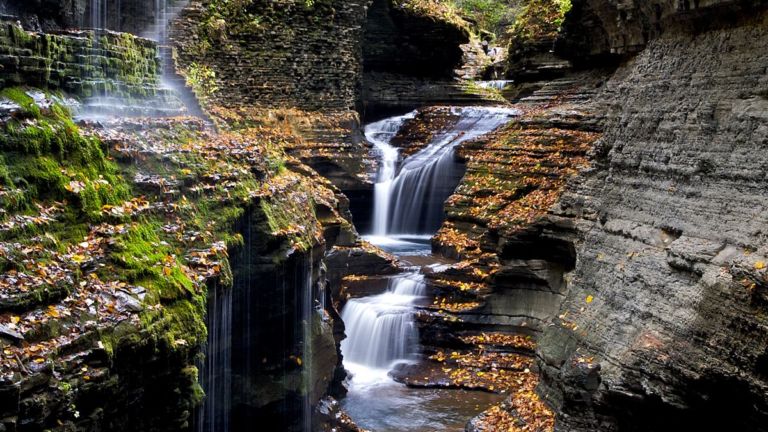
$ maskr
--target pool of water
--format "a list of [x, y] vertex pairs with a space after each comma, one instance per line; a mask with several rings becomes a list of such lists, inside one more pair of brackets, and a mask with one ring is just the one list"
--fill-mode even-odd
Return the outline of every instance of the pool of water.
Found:
[[428, 256], [432, 254], [431, 245], [431, 235], [409, 235], [387, 236], [366, 235], [362, 237], [367, 241], [377, 246], [386, 252], [400, 256]]
[[350, 391], [347, 397], [341, 401], [343, 407], [360, 427], [376, 432], [430, 432], [434, 431], [453, 432], [462, 432], [468, 420], [493, 405], [501, 402], [505, 396], [483, 392], [459, 390], [410, 388], [392, 380], [384, 369], [372, 369], [352, 363], [344, 363], [352, 377], [349, 383]]

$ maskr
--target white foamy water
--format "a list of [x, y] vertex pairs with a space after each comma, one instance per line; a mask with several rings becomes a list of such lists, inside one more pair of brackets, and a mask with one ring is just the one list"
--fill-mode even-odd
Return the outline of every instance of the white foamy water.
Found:
[[504, 108], [482, 107], [452, 107], [452, 114], [459, 116], [459, 120], [446, 130], [436, 133], [430, 143], [420, 151], [399, 163], [398, 149], [390, 144], [405, 121], [414, 117], [415, 112], [370, 124], [365, 129], [366, 136], [374, 145], [381, 157], [381, 165], [375, 186], [373, 234], [379, 236], [395, 234], [432, 234], [438, 229], [444, 217], [443, 204], [456, 186], [462, 174], [461, 166], [455, 162], [454, 151], [459, 144], [489, 133], [509, 121], [510, 117], [519, 114], [518, 110]]

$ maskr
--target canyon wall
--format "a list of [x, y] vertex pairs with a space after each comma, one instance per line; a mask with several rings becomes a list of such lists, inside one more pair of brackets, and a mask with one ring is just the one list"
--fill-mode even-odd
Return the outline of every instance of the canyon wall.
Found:
[[472, 37], [469, 24], [452, 9], [436, 1], [418, 1], [372, 0], [364, 27], [362, 58], [364, 69], [362, 85], [362, 102], [361, 111], [366, 119], [378, 119], [387, 115], [410, 110], [426, 105], [443, 104], [464, 105], [488, 103], [483, 94], [471, 86], [456, 81], [456, 70], [462, 66], [463, 56], [462, 45], [469, 43]]
[[553, 326], [546, 327], [537, 349], [544, 380], [540, 390], [558, 412], [558, 431], [623, 430], [680, 430], [699, 429], [766, 430], [768, 414], [766, 288], [767, 171], [768, 119], [768, 58], [761, 47], [768, 43], [768, 21], [764, 7], [753, 6], [759, 2], [610, 2], [594, 0], [573, 3], [577, 14], [591, 14], [580, 40], [595, 42], [582, 55], [640, 52], [620, 68], [597, 97], [605, 103], [605, 133], [592, 152], [590, 167], [572, 182], [547, 219], [575, 226], [575, 268], [567, 276], [566, 296]]
[[226, 15], [231, 7], [212, 0], [191, 2], [173, 26], [180, 68], [192, 74], [193, 65], [207, 65], [216, 73], [214, 78], [216, 89], [211, 96], [212, 103], [228, 107], [246, 106], [287, 107], [309, 110], [353, 110], [357, 104], [362, 72], [360, 60], [362, 29], [366, 14], [366, 1], [352, 1], [320, 0], [313, 2], [286, 0], [276, 2], [259, 0], [250, 2], [244, 10], [232, 10], [232, 16]]

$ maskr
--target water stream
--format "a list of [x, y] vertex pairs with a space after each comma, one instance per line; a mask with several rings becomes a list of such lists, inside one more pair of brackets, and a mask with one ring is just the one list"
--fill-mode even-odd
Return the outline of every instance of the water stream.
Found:
[[416, 114], [412, 113], [387, 119], [368, 125], [365, 131], [366, 136], [375, 147], [381, 158], [381, 166], [375, 187], [373, 234], [379, 236], [406, 235], [431, 235], [438, 230], [444, 218], [443, 203], [453, 192], [463, 173], [463, 167], [455, 160], [454, 149], [462, 143], [491, 132], [508, 121], [510, 116], [516, 114], [516, 110], [501, 108], [477, 107], [453, 107], [450, 114], [460, 119], [451, 126], [435, 133], [430, 144], [401, 162], [399, 156], [399, 149], [390, 144], [391, 140], [405, 121]]
[[[349, 392], [342, 404], [359, 426], [379, 432], [400, 431], [461, 431], [468, 419], [498, 400], [497, 395], [453, 390], [413, 389], [397, 383], [388, 374], [398, 363], [419, 361], [419, 334], [414, 318], [416, 307], [427, 299], [427, 288], [419, 266], [414, 266], [411, 270], [390, 278], [385, 293], [349, 300], [341, 313], [347, 330], [347, 338], [341, 344], [345, 367], [350, 373]], [[366, 137], [376, 148], [380, 161], [374, 197], [374, 220], [372, 233], [365, 238], [406, 262], [438, 266], [437, 258], [431, 256], [430, 239], [444, 219], [443, 203], [455, 189], [463, 173], [463, 167], [455, 160], [454, 151], [459, 144], [491, 132], [506, 123], [518, 111], [504, 108], [453, 107], [450, 113], [459, 119], [452, 125], [435, 133], [427, 146], [403, 160], [398, 149], [391, 144], [400, 129], [416, 112], [386, 119], [368, 125], [365, 130]]]

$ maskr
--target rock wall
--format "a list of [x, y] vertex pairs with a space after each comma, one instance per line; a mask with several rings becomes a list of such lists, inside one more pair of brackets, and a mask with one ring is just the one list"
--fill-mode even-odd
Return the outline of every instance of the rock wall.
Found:
[[[239, 111], [241, 116], [253, 119], [272, 116], [267, 110], [281, 111], [277, 115], [286, 127], [304, 137], [302, 141], [290, 146], [290, 151], [346, 191], [365, 190], [371, 188], [367, 176], [371, 162], [368, 148], [363, 142], [356, 110], [359, 103], [362, 74], [361, 50], [362, 28], [366, 13], [366, 1], [317, 1], [310, 5], [304, 1], [285, 0], [280, 2], [252, 1], [242, 15], [247, 17], [245, 21], [226, 20], [210, 12], [216, 0], [196, 1], [191, 2], [173, 23], [171, 35], [177, 54], [177, 64], [180, 71], [194, 85], [206, 108], [219, 107]], [[254, 110], [260, 110], [260, 114], [254, 115]]]
[[700, 31], [714, 24], [725, 21], [736, 22], [755, 7], [764, 3], [759, 0], [682, 0], [678, 1], [666, 0], [639, 0], [617, 1], [593, 0], [574, 0], [572, 8], [564, 24], [558, 44], [558, 53], [568, 58], [600, 57], [606, 54], [620, 55], [633, 54], [643, 49], [649, 41], [670, 29], [683, 27], [690, 32]]
[[[749, 9], [750, 2], [590, 2], [594, 14], [618, 13], [619, 19], [602, 20], [606, 46], [619, 53], [646, 47], [616, 73], [600, 97], [608, 103], [605, 134], [594, 151], [591, 167], [570, 187], [551, 215], [552, 220], [566, 220], [576, 228], [576, 267], [568, 276], [567, 295], [554, 325], [546, 328], [538, 349], [543, 378], [541, 390], [558, 412], [558, 431], [645, 431], [705, 429], [766, 430], [768, 423], [768, 321], [766, 317], [767, 206], [768, 86], [766, 52], [760, 48], [768, 43], [768, 17], [762, 8]], [[672, 24], [652, 31], [661, 21]], [[700, 18], [709, 18], [704, 28]]]
[[295, 108], [310, 110], [353, 110], [358, 100], [362, 68], [360, 60], [362, 30], [366, 8], [366, 1], [317, 0], [311, 5], [306, 1], [289, 0], [273, 1], [257, 0], [249, 3], [245, 11], [251, 17], [249, 22], [230, 22], [209, 13], [209, 5], [216, 7], [214, 0], [196, 0], [191, 3], [174, 24], [174, 34], [180, 67], [188, 72], [192, 64], [204, 64], [210, 66], [215, 73], [216, 90], [211, 97], [213, 103], [227, 107], [248, 106]]
[[[26, 30], [50, 32], [76, 28], [83, 29], [92, 29], [97, 28], [130, 33], [137, 35], [142, 35], [151, 30], [153, 25], [162, 18], [163, 10], [162, 6], [171, 9], [176, 5], [184, 2], [184, 0], [122, 0], [118, 1], [102, 0], [1, 0], [0, 4], [0, 14], [12, 15], [18, 18]], [[98, 6], [100, 10], [94, 10], [94, 6]]]
[[363, 44], [363, 63], [365, 72], [387, 72], [414, 76], [452, 78], [454, 69], [460, 66], [463, 54], [460, 45], [470, 42], [468, 29], [448, 20], [428, 15], [421, 15], [393, 0], [373, 0], [366, 19]]
[[159, 64], [157, 48], [153, 42], [126, 34], [109, 32], [96, 34], [88, 31], [49, 34], [27, 33], [14, 21], [0, 21], [0, 49], [4, 50], [0, 58], [0, 86], [4, 87], [21, 85], [65, 91], [74, 95], [86, 97], [105, 95], [123, 98], [142, 98], [156, 95], [159, 90]]
[[461, 67], [463, 59], [462, 45], [470, 42], [469, 24], [456, 15], [448, 12], [437, 2], [375, 0], [371, 5], [365, 22], [362, 57], [364, 66], [361, 113], [367, 120], [373, 120], [397, 113], [401, 113], [427, 105], [443, 104], [460, 105], [479, 105], [489, 103], [487, 95], [468, 85], [457, 81], [455, 71]]
[[576, 257], [569, 237], [574, 233], [571, 224], [557, 221], [541, 222], [548, 208], [558, 200], [568, 182], [586, 163], [586, 154], [600, 136], [601, 126], [600, 109], [584, 102], [593, 99], [605, 76], [598, 71], [549, 82], [538, 91], [514, 105], [521, 112], [507, 127], [490, 136], [463, 144], [457, 153], [467, 163], [467, 172], [460, 185], [446, 203], [446, 221], [433, 240], [433, 249], [443, 255], [460, 259], [464, 262], [453, 274], [437, 276], [468, 283], [472, 286], [480, 306], [462, 316], [462, 321], [486, 325], [496, 325], [540, 331], [557, 310], [566, 290], [564, 274], [573, 268]]

